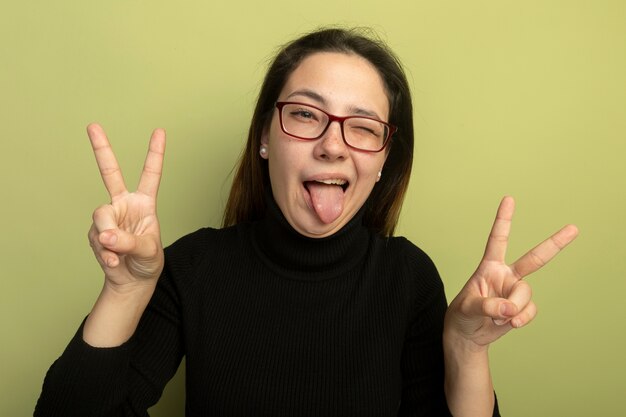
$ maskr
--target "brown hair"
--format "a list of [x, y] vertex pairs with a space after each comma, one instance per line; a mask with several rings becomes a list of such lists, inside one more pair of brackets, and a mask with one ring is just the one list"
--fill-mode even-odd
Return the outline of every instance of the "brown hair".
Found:
[[271, 189], [267, 161], [259, 157], [258, 152], [262, 135], [269, 127], [277, 99], [287, 79], [304, 58], [316, 52], [335, 52], [354, 53], [366, 59], [377, 69], [383, 80], [388, 94], [390, 113], [388, 122], [399, 128], [388, 144], [388, 154], [381, 180], [377, 183], [369, 197], [363, 222], [366, 226], [386, 236], [391, 236], [396, 226], [409, 181], [413, 156], [413, 131], [412, 104], [408, 83], [399, 61], [391, 50], [381, 41], [373, 37], [370, 32], [362, 29], [343, 29], [332, 28], [318, 30], [303, 36], [282, 47], [271, 64], [262, 85], [249, 130], [247, 143], [238, 162], [229, 198], [224, 212], [223, 225], [228, 226], [242, 222], [255, 220], [263, 217], [265, 213], [265, 190]]

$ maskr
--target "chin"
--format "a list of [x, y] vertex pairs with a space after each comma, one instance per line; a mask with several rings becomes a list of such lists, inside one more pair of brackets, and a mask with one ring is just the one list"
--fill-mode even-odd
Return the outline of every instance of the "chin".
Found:
[[311, 216], [313, 218], [306, 222], [300, 223], [298, 227], [290, 222], [293, 228], [301, 234], [308, 237], [317, 238], [321, 238], [330, 236], [337, 232], [347, 224], [352, 217], [347, 218], [343, 215], [331, 223], [326, 224], [321, 221], [315, 216]]

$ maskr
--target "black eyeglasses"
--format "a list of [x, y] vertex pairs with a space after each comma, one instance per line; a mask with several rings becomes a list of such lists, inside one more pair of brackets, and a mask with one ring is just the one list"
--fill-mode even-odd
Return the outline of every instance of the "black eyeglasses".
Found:
[[333, 121], [339, 122], [344, 142], [351, 148], [362, 151], [379, 152], [385, 148], [392, 135], [397, 131], [397, 127], [377, 119], [363, 116], [351, 116], [341, 117], [330, 114], [323, 110], [311, 105], [297, 102], [277, 102], [276, 107], [279, 111], [281, 127], [284, 133], [296, 138], [306, 140], [313, 140], [321, 138]]

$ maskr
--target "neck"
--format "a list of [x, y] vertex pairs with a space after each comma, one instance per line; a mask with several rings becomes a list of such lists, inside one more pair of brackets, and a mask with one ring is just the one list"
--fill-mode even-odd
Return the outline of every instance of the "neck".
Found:
[[362, 224], [363, 208], [341, 229], [331, 236], [320, 238], [314, 238], [303, 236], [291, 227], [270, 194], [266, 198], [267, 209], [265, 218], [255, 224], [253, 228], [253, 241], [255, 248], [263, 260], [279, 274], [298, 279], [312, 279], [316, 280], [330, 278], [340, 275], [355, 267], [365, 256], [368, 244], [369, 232]]

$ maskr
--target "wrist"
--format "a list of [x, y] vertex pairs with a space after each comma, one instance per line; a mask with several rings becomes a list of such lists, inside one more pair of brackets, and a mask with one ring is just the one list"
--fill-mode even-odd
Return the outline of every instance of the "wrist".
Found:
[[444, 353], [445, 375], [444, 389], [449, 409], [456, 416], [488, 416], [492, 415], [494, 401], [493, 390], [493, 385], [489, 368], [488, 345], [478, 345], [455, 331], [444, 331], [443, 342]]
[[95, 347], [112, 347], [119, 346], [129, 340], [135, 332], [140, 319], [154, 292], [155, 286], [144, 283], [131, 285], [127, 283], [123, 286], [109, 285], [106, 281], [104, 286], [85, 323], [83, 330], [83, 341]]
[[482, 345], [477, 343], [461, 332], [450, 329], [444, 328], [443, 337], [443, 345], [445, 353], [453, 353], [457, 356], [478, 357], [487, 356], [490, 344]]
[[444, 332], [443, 341], [444, 358], [446, 377], [446, 389], [459, 380], [460, 376], [480, 376], [481, 379], [490, 375], [489, 368], [489, 363], [488, 346], [480, 346], [460, 335], [450, 332]]
[[115, 282], [116, 280], [105, 277], [104, 284], [101, 292], [101, 296], [103, 295], [121, 301], [129, 299], [140, 299], [146, 296], [151, 297], [151, 296], [155, 289], [157, 284], [158, 279], [129, 279], [122, 283]]

